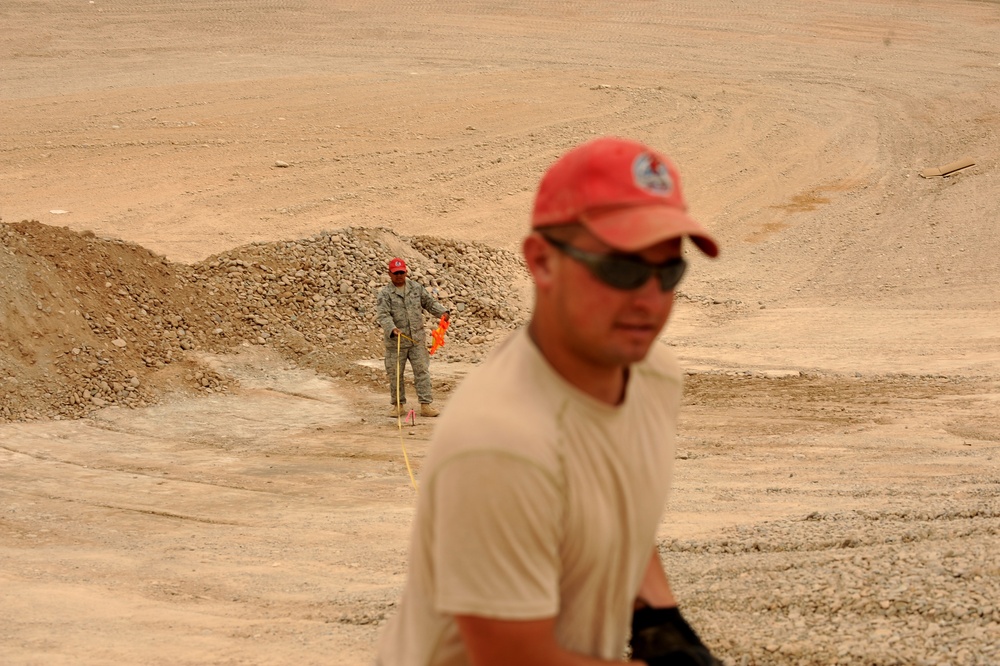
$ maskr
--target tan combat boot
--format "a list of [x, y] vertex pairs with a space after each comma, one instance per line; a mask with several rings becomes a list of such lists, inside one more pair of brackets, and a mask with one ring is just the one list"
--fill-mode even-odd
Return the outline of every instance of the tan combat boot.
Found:
[[440, 412], [433, 407], [431, 403], [427, 403], [425, 404], [421, 404], [420, 409], [420, 416], [425, 417], [435, 417], [439, 416]]
[[388, 416], [394, 418], [407, 415], [408, 411], [406, 403], [402, 403], [397, 409], [397, 405], [392, 405], [388, 413]]

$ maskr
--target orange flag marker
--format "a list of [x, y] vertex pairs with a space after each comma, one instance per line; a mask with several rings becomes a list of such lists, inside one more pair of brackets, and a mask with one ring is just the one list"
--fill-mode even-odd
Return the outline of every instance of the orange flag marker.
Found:
[[450, 325], [450, 321], [442, 315], [437, 328], [432, 332], [433, 342], [429, 352], [432, 356], [437, 350], [437, 349], [445, 345], [445, 334]]

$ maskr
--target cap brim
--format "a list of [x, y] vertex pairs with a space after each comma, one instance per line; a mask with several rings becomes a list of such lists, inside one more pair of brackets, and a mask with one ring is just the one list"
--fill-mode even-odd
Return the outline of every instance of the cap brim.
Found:
[[624, 252], [637, 252], [667, 240], [687, 236], [706, 256], [715, 257], [719, 254], [718, 244], [701, 225], [686, 214], [674, 208], [656, 205], [647, 205], [616, 208], [583, 215], [581, 221], [584, 226], [599, 239], [614, 249]]

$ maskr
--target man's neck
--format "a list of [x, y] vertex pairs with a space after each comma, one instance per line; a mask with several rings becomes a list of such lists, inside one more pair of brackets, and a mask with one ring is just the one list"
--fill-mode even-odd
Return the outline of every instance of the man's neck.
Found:
[[611, 405], [619, 405], [623, 400], [628, 377], [628, 366], [608, 366], [590, 363], [567, 350], [564, 346], [550, 341], [536, 321], [532, 320], [528, 328], [528, 333], [535, 345], [552, 368], [569, 383], [581, 391], [601, 402]]

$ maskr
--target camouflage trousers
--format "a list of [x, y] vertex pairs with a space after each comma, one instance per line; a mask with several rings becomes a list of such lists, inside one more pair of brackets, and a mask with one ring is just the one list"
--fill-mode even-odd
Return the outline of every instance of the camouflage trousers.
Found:
[[[418, 400], [421, 404], [431, 403], [433, 399], [431, 381], [429, 369], [430, 361], [428, 350], [423, 344], [400, 348], [398, 357], [399, 397], [400, 405], [406, 402], [404, 374], [407, 359], [412, 369]], [[397, 349], [395, 345], [386, 347], [385, 366], [389, 380], [390, 392], [390, 404], [395, 405], [397, 401]]]

